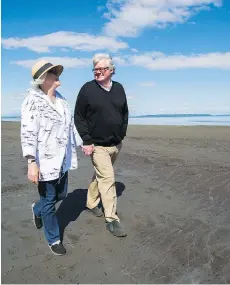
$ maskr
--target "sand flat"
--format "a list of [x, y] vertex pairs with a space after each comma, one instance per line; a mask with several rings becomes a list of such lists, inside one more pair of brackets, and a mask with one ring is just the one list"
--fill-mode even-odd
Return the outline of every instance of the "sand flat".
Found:
[[217, 283], [230, 283], [230, 242], [230, 127], [186, 126], [130, 126], [120, 155], [115, 167], [118, 197], [118, 213], [129, 235], [124, 239], [116, 239], [106, 231], [103, 219], [94, 217], [84, 210], [88, 184], [93, 173], [90, 159], [84, 156], [79, 148], [79, 170], [70, 172], [69, 195], [58, 207], [58, 215], [61, 229], [64, 233], [64, 244], [68, 252], [65, 257], [57, 257], [52, 254], [47, 246], [42, 231], [34, 228], [31, 218], [31, 203], [38, 198], [36, 187], [29, 183], [26, 177], [27, 165], [21, 154], [18, 123], [2, 122], [2, 283], [54, 283], [58, 284], [69, 283]]

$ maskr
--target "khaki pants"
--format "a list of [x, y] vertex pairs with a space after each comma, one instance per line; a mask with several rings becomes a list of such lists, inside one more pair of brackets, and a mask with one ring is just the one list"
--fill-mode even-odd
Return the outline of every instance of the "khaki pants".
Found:
[[119, 145], [111, 147], [96, 146], [93, 153], [91, 157], [92, 161], [95, 171], [93, 178], [88, 190], [87, 201], [87, 208], [91, 209], [97, 206], [101, 198], [105, 216], [106, 221], [110, 222], [114, 220], [120, 221], [116, 214], [117, 208], [117, 197], [115, 185], [115, 177], [114, 172], [113, 165], [120, 151], [122, 144]]

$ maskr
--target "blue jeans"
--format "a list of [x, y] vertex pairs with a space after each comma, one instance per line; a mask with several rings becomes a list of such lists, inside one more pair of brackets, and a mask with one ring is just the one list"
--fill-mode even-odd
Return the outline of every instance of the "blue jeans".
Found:
[[37, 216], [42, 218], [44, 229], [45, 236], [47, 240], [49, 245], [53, 244], [55, 242], [60, 240], [60, 233], [57, 219], [56, 214], [55, 204], [59, 201], [64, 199], [67, 195], [68, 181], [68, 172], [66, 172], [60, 180], [58, 179], [50, 181], [39, 181], [38, 188], [40, 199], [34, 206], [34, 214]]

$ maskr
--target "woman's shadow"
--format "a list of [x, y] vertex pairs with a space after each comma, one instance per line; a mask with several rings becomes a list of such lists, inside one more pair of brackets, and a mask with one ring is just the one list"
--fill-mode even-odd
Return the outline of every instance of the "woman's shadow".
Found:
[[[70, 222], [75, 221], [86, 208], [87, 193], [88, 189], [77, 189], [72, 192], [68, 194], [66, 198], [63, 200], [58, 209], [56, 213], [57, 215], [59, 226], [61, 238], [62, 241], [63, 239], [65, 229], [68, 225]], [[125, 186], [123, 183], [119, 182], [115, 182], [117, 195], [118, 197], [122, 195], [123, 191], [125, 190]]]

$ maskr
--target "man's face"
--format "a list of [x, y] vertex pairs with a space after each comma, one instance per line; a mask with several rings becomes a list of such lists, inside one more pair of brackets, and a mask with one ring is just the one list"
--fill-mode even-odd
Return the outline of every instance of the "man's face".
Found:
[[111, 79], [112, 73], [113, 71], [109, 69], [109, 64], [108, 60], [100, 60], [94, 67], [94, 78], [99, 82], [101, 82], [106, 81]]

